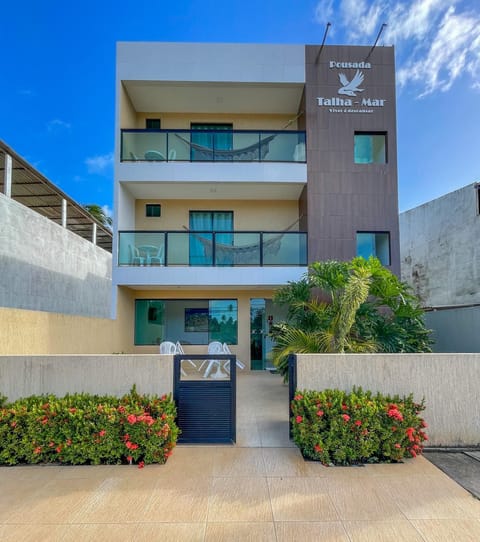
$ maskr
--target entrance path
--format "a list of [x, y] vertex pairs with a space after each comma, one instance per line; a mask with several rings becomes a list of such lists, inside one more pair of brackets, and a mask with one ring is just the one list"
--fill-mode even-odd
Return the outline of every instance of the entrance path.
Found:
[[238, 443], [234, 446], [178, 446], [165, 466], [150, 465], [141, 470], [133, 466], [63, 467], [0, 467], [0, 541], [163, 541], [242, 541], [403, 542], [478, 542], [480, 538], [480, 502], [423, 457], [400, 464], [344, 468], [328, 468], [314, 462], [304, 462], [299, 452], [288, 440], [288, 393], [279, 376], [266, 373], [245, 373], [238, 376]]

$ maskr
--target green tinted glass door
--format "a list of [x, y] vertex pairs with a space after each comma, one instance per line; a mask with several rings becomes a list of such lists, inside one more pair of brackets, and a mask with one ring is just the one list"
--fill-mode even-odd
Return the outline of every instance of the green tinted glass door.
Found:
[[265, 369], [265, 299], [250, 299], [250, 321], [251, 365], [251, 370], [261, 370]]

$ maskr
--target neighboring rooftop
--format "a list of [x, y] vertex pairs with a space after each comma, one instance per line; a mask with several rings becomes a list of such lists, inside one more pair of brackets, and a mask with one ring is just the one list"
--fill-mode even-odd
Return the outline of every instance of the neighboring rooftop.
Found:
[[109, 229], [96, 219], [78, 203], [68, 196], [0, 139], [0, 193], [6, 194], [5, 181], [7, 177], [6, 170], [6, 156], [11, 156], [11, 185], [10, 198], [64, 227], [83, 238], [110, 252], [112, 251], [112, 233]]

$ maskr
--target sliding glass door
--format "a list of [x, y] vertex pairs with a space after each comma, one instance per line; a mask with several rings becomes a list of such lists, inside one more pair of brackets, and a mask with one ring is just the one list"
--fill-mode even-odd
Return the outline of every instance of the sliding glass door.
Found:
[[190, 231], [199, 233], [192, 233], [190, 236], [190, 266], [213, 266], [214, 242], [222, 249], [217, 256], [216, 261], [216, 265], [232, 265], [233, 261], [233, 248], [229, 249], [233, 244], [233, 233], [217, 233], [214, 240], [213, 234], [208, 232], [233, 232], [233, 211], [190, 211], [189, 226]]

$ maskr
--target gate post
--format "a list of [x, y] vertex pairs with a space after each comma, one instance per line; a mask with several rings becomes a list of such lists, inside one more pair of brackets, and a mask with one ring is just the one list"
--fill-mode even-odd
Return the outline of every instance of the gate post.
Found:
[[293, 438], [292, 427], [292, 417], [291, 404], [293, 400], [295, 393], [297, 385], [297, 358], [296, 354], [290, 354], [288, 358], [288, 371], [289, 393], [289, 435], [291, 440]]

